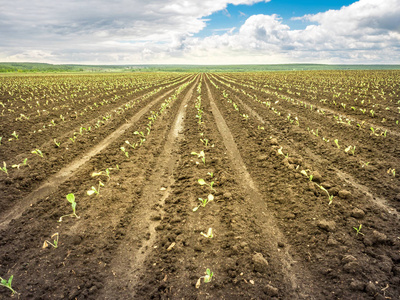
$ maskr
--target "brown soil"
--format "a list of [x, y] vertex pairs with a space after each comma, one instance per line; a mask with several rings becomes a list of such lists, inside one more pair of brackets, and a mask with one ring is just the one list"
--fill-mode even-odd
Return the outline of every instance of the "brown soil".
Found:
[[[399, 126], [395, 127], [394, 97], [384, 85], [391, 80], [375, 80], [397, 75], [390, 72], [375, 74], [351, 72], [340, 73], [320, 72], [307, 73], [302, 82], [298, 72], [259, 74], [171, 74], [86, 76], [0, 78], [6, 87], [29, 82], [38, 89], [41, 111], [36, 112], [35, 97], [27, 101], [33, 108], [15, 101], [30, 95], [25, 89], [11, 95], [5, 89], [0, 92], [0, 101], [5, 105], [0, 124], [0, 163], [6, 162], [8, 173], [0, 172], [0, 277], [7, 279], [13, 274], [14, 298], [27, 299], [400, 299], [400, 238], [399, 214], [400, 200], [399, 175], [386, 172], [390, 169], [400, 170]], [[377, 115], [369, 117], [362, 112], [329, 104], [334, 94], [345, 89], [346, 75], [359, 79], [353, 86], [368, 80], [386, 92], [386, 99], [380, 98], [378, 93], [354, 89], [352, 96], [375, 101], [378, 106], [365, 102], [366, 109], [375, 109]], [[71, 206], [65, 198], [70, 192], [76, 196], [78, 218], [66, 217], [59, 223], [60, 216], [71, 213]], [[56, 232], [60, 234], [58, 248], [41, 246]], [[206, 269], [213, 271], [212, 281], [195, 286], [199, 278], [205, 275]], [[125, 141], [141, 143], [136, 131], [143, 132], [145, 142], [133, 149]], [[98, 195], [89, 196], [87, 192], [93, 186], [98, 189], [99, 179], [103, 184]], [[0, 286], [0, 299], [8, 299], [12, 292]], [[214, 199], [205, 206], [192, 210], [211, 194]], [[354, 155], [343, 150], [350, 145], [356, 146]], [[21, 162], [27, 157], [29, 165], [11, 166]], [[213, 230], [213, 238], [204, 237], [209, 228]], [[60, 100], [47, 103], [43, 95]], [[39, 148], [45, 157], [30, 153]], [[199, 185], [198, 178], [214, 185]], [[376, 127], [378, 135], [371, 135], [370, 127]], [[119, 147], [125, 147], [130, 157], [125, 156]], [[313, 174], [312, 182], [302, 173]], [[205, 160], [194, 154], [203, 151]], [[22, 113], [31, 118], [18, 120]], [[64, 101], [66, 94], [76, 96]], [[332, 142], [338, 138], [340, 149]], [[19, 135], [18, 140], [11, 135], [14, 131]], [[92, 172], [102, 172], [100, 176], [92, 176]], [[327, 194], [334, 196], [331, 205]], [[356, 126], [364, 120], [365, 127]], [[361, 226], [360, 234], [353, 228]], [[308, 92], [307, 84], [315, 88]], [[57, 148], [54, 140], [62, 143]]]

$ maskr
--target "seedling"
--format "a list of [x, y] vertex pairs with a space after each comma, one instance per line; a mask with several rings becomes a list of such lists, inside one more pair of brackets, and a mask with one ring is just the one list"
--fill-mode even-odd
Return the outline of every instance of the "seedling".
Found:
[[207, 175], [209, 175], [212, 179], [214, 175], [214, 173], [213, 172], [208, 172]]
[[52, 246], [53, 248], [57, 248], [58, 246], [59, 237], [59, 233], [56, 233], [51, 236], [51, 239], [53, 239], [53, 242], [51, 242], [47, 240], [44, 241], [42, 248], [43, 249], [47, 248], [48, 246]]
[[387, 172], [389, 175], [391, 173], [395, 178], [395, 169], [389, 168]]
[[75, 142], [77, 137], [75, 135], [71, 138], [69, 138], [74, 144]]
[[13, 136], [18, 140], [19, 135], [15, 132], [17, 131], [14, 131], [11, 135]]
[[201, 202], [197, 207], [193, 208], [193, 212], [197, 211], [199, 208], [200, 207], [206, 207], [206, 206], [209, 202], [214, 200], [214, 196], [211, 194], [210, 193], [206, 199], [200, 198], [197, 199]]
[[364, 235], [364, 233], [360, 232], [362, 228], [362, 224], [359, 224], [359, 225], [358, 229], [357, 227], [353, 227], [353, 228], [356, 232], [356, 236], [357, 235], [359, 234]]
[[43, 158], [44, 157], [42, 151], [38, 149], [34, 149], [36, 150], [31, 151], [31, 153], [35, 154]]
[[125, 156], [129, 158], [129, 154], [126, 150], [125, 147], [120, 147], [120, 149], [125, 155]]
[[99, 195], [100, 189], [100, 187], [102, 187], [105, 185], [100, 181], [99, 180], [99, 185], [97, 189], [95, 188], [97, 187], [92, 186], [90, 190], [87, 191], [87, 194], [90, 196], [94, 194]]
[[377, 131], [372, 127], [370, 127], [371, 132], [372, 131], [371, 135], [376, 135], [375, 131]]
[[205, 155], [204, 151], [200, 151], [200, 153], [192, 152], [191, 151], [191, 155], [197, 155], [199, 159], [200, 157], [203, 163], [204, 165], [205, 163]]
[[61, 144], [61, 142], [57, 142], [55, 138], [54, 141], [54, 142], [57, 148], [59, 148]]
[[209, 228], [207, 232], [207, 234], [206, 234], [202, 232], [200, 234], [205, 237], [208, 238], [213, 238], [212, 228]]
[[333, 198], [334, 196], [329, 194], [329, 192], [321, 185], [316, 185], [321, 189], [328, 195], [329, 201], [328, 205], [329, 205], [333, 202]]
[[339, 144], [338, 139], [335, 139], [334, 141], [338, 149], [340, 149], [340, 145]]
[[95, 172], [94, 172], [90, 175], [93, 177], [104, 175], [107, 176], [109, 180], [111, 179], [110, 176], [110, 169], [107, 168], [105, 171]]
[[7, 174], [8, 177], [8, 172], [6, 163], [7, 162], [3, 161], [3, 167], [0, 167], [0, 170]]
[[11, 283], [12, 285], [13, 276], [12, 274], [8, 280], [6, 280], [1, 277], [0, 278], [0, 286], [3, 286], [11, 290], [12, 292], [12, 294], [14, 294], [17, 292], [12, 288]]
[[74, 194], [72, 193], [71, 193], [67, 195], [66, 198], [71, 204], [73, 212], [73, 213], [67, 215], [61, 216], [58, 222], [62, 222], [62, 220], [63, 218], [68, 216], [73, 217], [80, 218], [76, 213], [76, 207], [77, 203], [76, 203]]
[[209, 186], [211, 190], [215, 192], [215, 189], [213, 188], [214, 182], [213, 180], [210, 184], [207, 184], [204, 179], [198, 179], [198, 183], [201, 185], [205, 185]]
[[22, 166], [27, 165], [27, 160], [29, 159], [25, 158], [23, 162], [20, 164], [16, 164], [12, 165], [12, 168], [17, 168], [18, 169]]
[[131, 144], [130, 143], [127, 139], [125, 142], [127, 144], [134, 149], [137, 147], [137, 143]]
[[200, 140], [205, 146], [206, 148], [208, 146], [209, 140], [207, 139], [200, 139]]
[[201, 280], [202, 278], [204, 281], [204, 283], [208, 283], [212, 280], [213, 274], [213, 272], [209, 271], [211, 270], [207, 268], [205, 274], [206, 274], [205, 276], [201, 276], [198, 280], [196, 284], [196, 287], [197, 289], [200, 288]]
[[356, 147], [357, 146], [350, 146], [352, 145], [348, 146], [344, 151], [347, 153], [349, 153], [349, 152], [354, 156], [355, 151]]

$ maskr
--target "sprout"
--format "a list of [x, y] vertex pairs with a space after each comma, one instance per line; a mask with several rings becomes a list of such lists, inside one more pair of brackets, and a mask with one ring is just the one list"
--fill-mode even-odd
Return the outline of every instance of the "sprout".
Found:
[[76, 207], [77, 203], [76, 203], [74, 194], [72, 193], [71, 193], [67, 195], [66, 198], [71, 204], [73, 212], [72, 214], [65, 215], [60, 217], [60, 220], [59, 218], [58, 222], [62, 222], [62, 218], [69, 216], [79, 218], [77, 219], [81, 218], [76, 214]]
[[43, 249], [47, 248], [49, 245], [55, 248], [59, 247], [58, 246], [59, 237], [59, 233], [56, 233], [51, 236], [51, 239], [53, 239], [53, 242], [51, 242], [47, 240], [44, 241], [42, 248]]
[[358, 229], [357, 227], [353, 227], [353, 228], [356, 232], [356, 235], [360, 234], [363, 235], [365, 234], [360, 232], [362, 228], [362, 224], [359, 224], [359, 225]]
[[211, 194], [210, 193], [206, 199], [199, 198], [197, 199], [201, 202], [197, 207], [193, 208], [193, 212], [197, 211], [198, 210], [200, 206], [205, 207], [206, 207], [206, 205], [210, 202], [214, 200], [214, 196]]
[[212, 228], [209, 228], [207, 232], [207, 234], [204, 234], [202, 231], [200, 234], [205, 237], [208, 238], [213, 238], [213, 235]]
[[201, 276], [198, 280], [196, 284], [196, 288], [200, 288], [201, 280], [202, 279], [204, 279], [204, 283], [208, 283], [212, 280], [213, 274], [213, 272], [209, 271], [211, 270], [207, 268], [205, 274], [206, 274], [205, 276]]
[[100, 187], [102, 187], [105, 185], [100, 181], [99, 180], [99, 185], [97, 189], [95, 188], [97, 187], [92, 186], [90, 190], [87, 191], [87, 195], [91, 196], [92, 195], [94, 194], [99, 195], [100, 189]]
[[213, 188], [214, 182], [213, 180], [210, 184], [207, 184], [204, 179], [198, 179], [198, 183], [201, 185], [205, 185], [209, 186], [211, 190], [215, 192], [215, 189]]
[[199, 159], [200, 157], [204, 165], [205, 163], [205, 154], [203, 150], [201, 151], [199, 152], [201, 153], [191, 152], [191, 155], [197, 155], [198, 157]]
[[7, 162], [3, 161], [3, 167], [0, 167], [0, 170], [7, 174], [8, 177], [8, 172], [6, 163]]
[[44, 157], [42, 151], [38, 149], [36, 149], [30, 152], [33, 154], [36, 154], [41, 157], [43, 158]]
[[12, 292], [12, 294], [14, 294], [17, 292], [12, 288], [11, 283], [12, 285], [13, 276], [12, 274], [8, 280], [6, 280], [1, 277], [0, 278], [0, 286], [3, 286], [11, 290]]

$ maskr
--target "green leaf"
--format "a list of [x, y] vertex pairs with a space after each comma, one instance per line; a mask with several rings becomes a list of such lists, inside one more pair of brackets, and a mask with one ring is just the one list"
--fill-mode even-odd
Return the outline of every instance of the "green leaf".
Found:
[[207, 183], [203, 180], [205, 179], [198, 179], [198, 183], [201, 185], [205, 185]]
[[71, 203], [74, 203], [75, 201], [75, 197], [73, 193], [71, 193], [66, 196], [67, 200]]

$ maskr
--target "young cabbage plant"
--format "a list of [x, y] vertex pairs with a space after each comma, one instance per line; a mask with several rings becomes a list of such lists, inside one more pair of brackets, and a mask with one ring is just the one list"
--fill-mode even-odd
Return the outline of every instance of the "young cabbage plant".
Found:
[[43, 249], [47, 248], [48, 246], [52, 246], [53, 248], [57, 248], [58, 246], [59, 237], [59, 233], [56, 233], [51, 236], [52, 237], [50, 238], [54, 240], [51, 242], [47, 240], [44, 241], [42, 248]]
[[11, 135], [14, 137], [15, 137], [16, 140], [18, 140], [19, 136], [16, 132], [15, 130]]
[[356, 236], [357, 235], [359, 234], [364, 235], [364, 233], [360, 232], [362, 228], [362, 224], [359, 224], [359, 225], [358, 229], [357, 227], [353, 227], [353, 228], [356, 232]]
[[12, 284], [13, 276], [12, 274], [8, 280], [6, 280], [1, 277], [0, 278], [0, 286], [4, 286], [5, 287], [12, 291], [13, 296], [16, 292], [12, 287]]
[[347, 147], [344, 151], [347, 153], [349, 153], [353, 155], [353, 157], [355, 152], [356, 146], [351, 146], [351, 145]]
[[339, 144], [338, 139], [335, 139], [334, 141], [338, 149], [340, 149], [340, 145]]
[[204, 281], [204, 283], [208, 283], [211, 282], [213, 276], [213, 272], [209, 271], [211, 270], [207, 268], [205, 274], [206, 274], [205, 276], [201, 276], [198, 280], [196, 284], [196, 287], [197, 289], [200, 288], [201, 283], [201, 279], [205, 280]]
[[74, 194], [72, 193], [71, 193], [67, 195], [66, 198], [71, 205], [73, 212], [70, 214], [59, 217], [61, 218], [57, 221], [61, 223], [63, 218], [68, 216], [73, 217], [80, 218], [76, 213], [76, 207], [77, 203], [76, 203]]
[[197, 155], [198, 157], [199, 159], [200, 157], [204, 165], [205, 163], [205, 154], [203, 150], [201, 151], [199, 152], [201, 153], [191, 152], [191, 155]]
[[57, 140], [55, 139], [53, 140], [57, 148], [59, 148], [61, 144], [61, 142], [57, 142]]
[[328, 205], [329, 205], [333, 202], [333, 198], [334, 196], [329, 194], [329, 192], [321, 185], [316, 185], [321, 189], [328, 195], [329, 201]]
[[213, 180], [210, 184], [206, 183], [204, 179], [198, 179], [198, 183], [201, 185], [205, 185], [209, 186], [211, 190], [215, 192], [215, 189], [213, 188], [214, 182]]
[[8, 177], [8, 174], [7, 165], [5, 161], [3, 161], [3, 167], [0, 167], [0, 170], [7, 174]]
[[209, 228], [207, 232], [207, 234], [206, 234], [202, 232], [200, 234], [205, 237], [208, 238], [213, 238], [213, 235], [212, 228]]
[[134, 149], [136, 148], [138, 144], [137, 143], [131, 144], [130, 143], [127, 139], [125, 142], [125, 143]]
[[91, 196], [92, 195], [94, 194], [99, 195], [100, 189], [100, 187], [103, 187], [104, 185], [100, 180], [99, 183], [97, 190], [96, 187], [92, 186], [90, 190], [87, 191], [87, 195]]
[[193, 208], [193, 212], [197, 211], [199, 208], [200, 207], [206, 207], [206, 205], [210, 202], [214, 200], [214, 196], [211, 194], [210, 193], [206, 199], [200, 198], [197, 199], [201, 202], [197, 207]]
[[18, 169], [22, 166], [27, 165], [27, 160], [29, 159], [25, 158], [21, 164], [16, 164], [12, 165], [12, 168], [17, 168]]
[[391, 173], [395, 178], [395, 169], [389, 168], [387, 172], [389, 175]]
[[129, 154], [128, 151], [126, 151], [125, 147], [120, 147], [120, 150], [124, 153], [127, 158], [129, 158]]
[[43, 158], [44, 156], [41, 150], [37, 149], [34, 150], [30, 152], [33, 154], [35, 154]]

